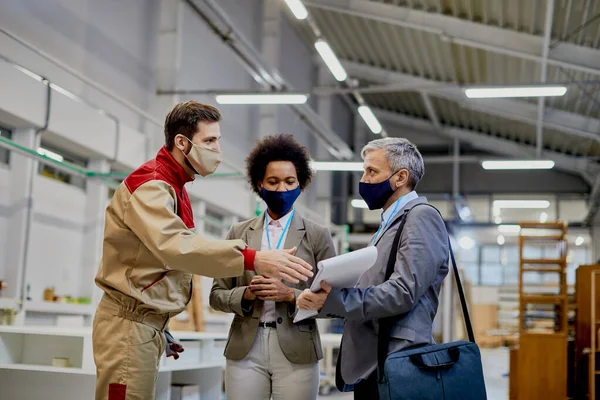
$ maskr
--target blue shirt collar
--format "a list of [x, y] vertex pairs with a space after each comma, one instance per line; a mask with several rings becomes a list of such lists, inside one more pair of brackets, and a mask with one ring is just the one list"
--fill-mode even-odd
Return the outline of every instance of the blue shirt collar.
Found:
[[385, 223], [385, 221], [389, 221], [395, 216], [391, 214], [396, 213], [402, 209], [407, 203], [413, 200], [418, 198], [418, 194], [414, 190], [401, 197], [395, 202], [390, 205], [387, 210], [382, 213], [382, 223]]

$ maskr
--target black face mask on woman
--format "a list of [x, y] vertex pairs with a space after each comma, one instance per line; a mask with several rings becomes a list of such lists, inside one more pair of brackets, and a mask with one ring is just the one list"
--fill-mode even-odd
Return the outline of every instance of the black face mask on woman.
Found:
[[295, 202], [301, 193], [300, 187], [287, 191], [271, 191], [267, 190], [263, 187], [261, 190], [261, 196], [266, 203], [269, 209], [276, 214], [282, 216], [287, 214], [292, 208]]

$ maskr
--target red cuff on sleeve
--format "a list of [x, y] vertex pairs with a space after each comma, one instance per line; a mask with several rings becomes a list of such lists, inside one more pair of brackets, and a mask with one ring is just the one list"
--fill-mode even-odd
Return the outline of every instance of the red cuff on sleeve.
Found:
[[242, 253], [244, 257], [244, 270], [250, 271], [254, 271], [255, 270], [254, 266], [256, 253], [256, 250], [246, 247], [242, 252]]

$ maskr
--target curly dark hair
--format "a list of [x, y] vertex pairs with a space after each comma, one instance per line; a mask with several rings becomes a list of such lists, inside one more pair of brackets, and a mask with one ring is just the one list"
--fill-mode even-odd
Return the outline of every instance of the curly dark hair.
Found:
[[294, 139], [293, 135], [289, 134], [278, 134], [265, 137], [259, 141], [246, 159], [246, 163], [247, 179], [254, 192], [260, 196], [260, 191], [258, 188], [258, 183], [263, 180], [267, 166], [270, 162], [277, 161], [289, 161], [294, 164], [298, 178], [299, 186], [302, 191], [310, 184], [313, 177], [313, 172], [310, 166], [310, 157], [307, 149]]

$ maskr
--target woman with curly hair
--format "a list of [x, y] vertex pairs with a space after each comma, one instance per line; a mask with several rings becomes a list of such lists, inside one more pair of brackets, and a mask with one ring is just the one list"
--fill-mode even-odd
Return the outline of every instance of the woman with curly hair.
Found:
[[[296, 285], [287, 285], [278, 279], [249, 272], [238, 278], [215, 279], [210, 295], [210, 304], [214, 309], [235, 314], [225, 351], [227, 360], [225, 382], [228, 400], [269, 400], [311, 400], [317, 397], [319, 382], [318, 360], [322, 358], [320, 338], [315, 320], [310, 319], [294, 325], [293, 318], [296, 311], [295, 299], [311, 282], [302, 282]], [[307, 150], [290, 135], [281, 134], [266, 137], [256, 145], [246, 160], [248, 182], [252, 188], [267, 204], [267, 211], [256, 218], [236, 224], [230, 230], [228, 239], [242, 239], [255, 250], [288, 249], [299, 257], [315, 267], [319, 261], [335, 256], [334, 246], [329, 230], [305, 218], [294, 208], [294, 203], [303, 190], [309, 185], [313, 175]]]

